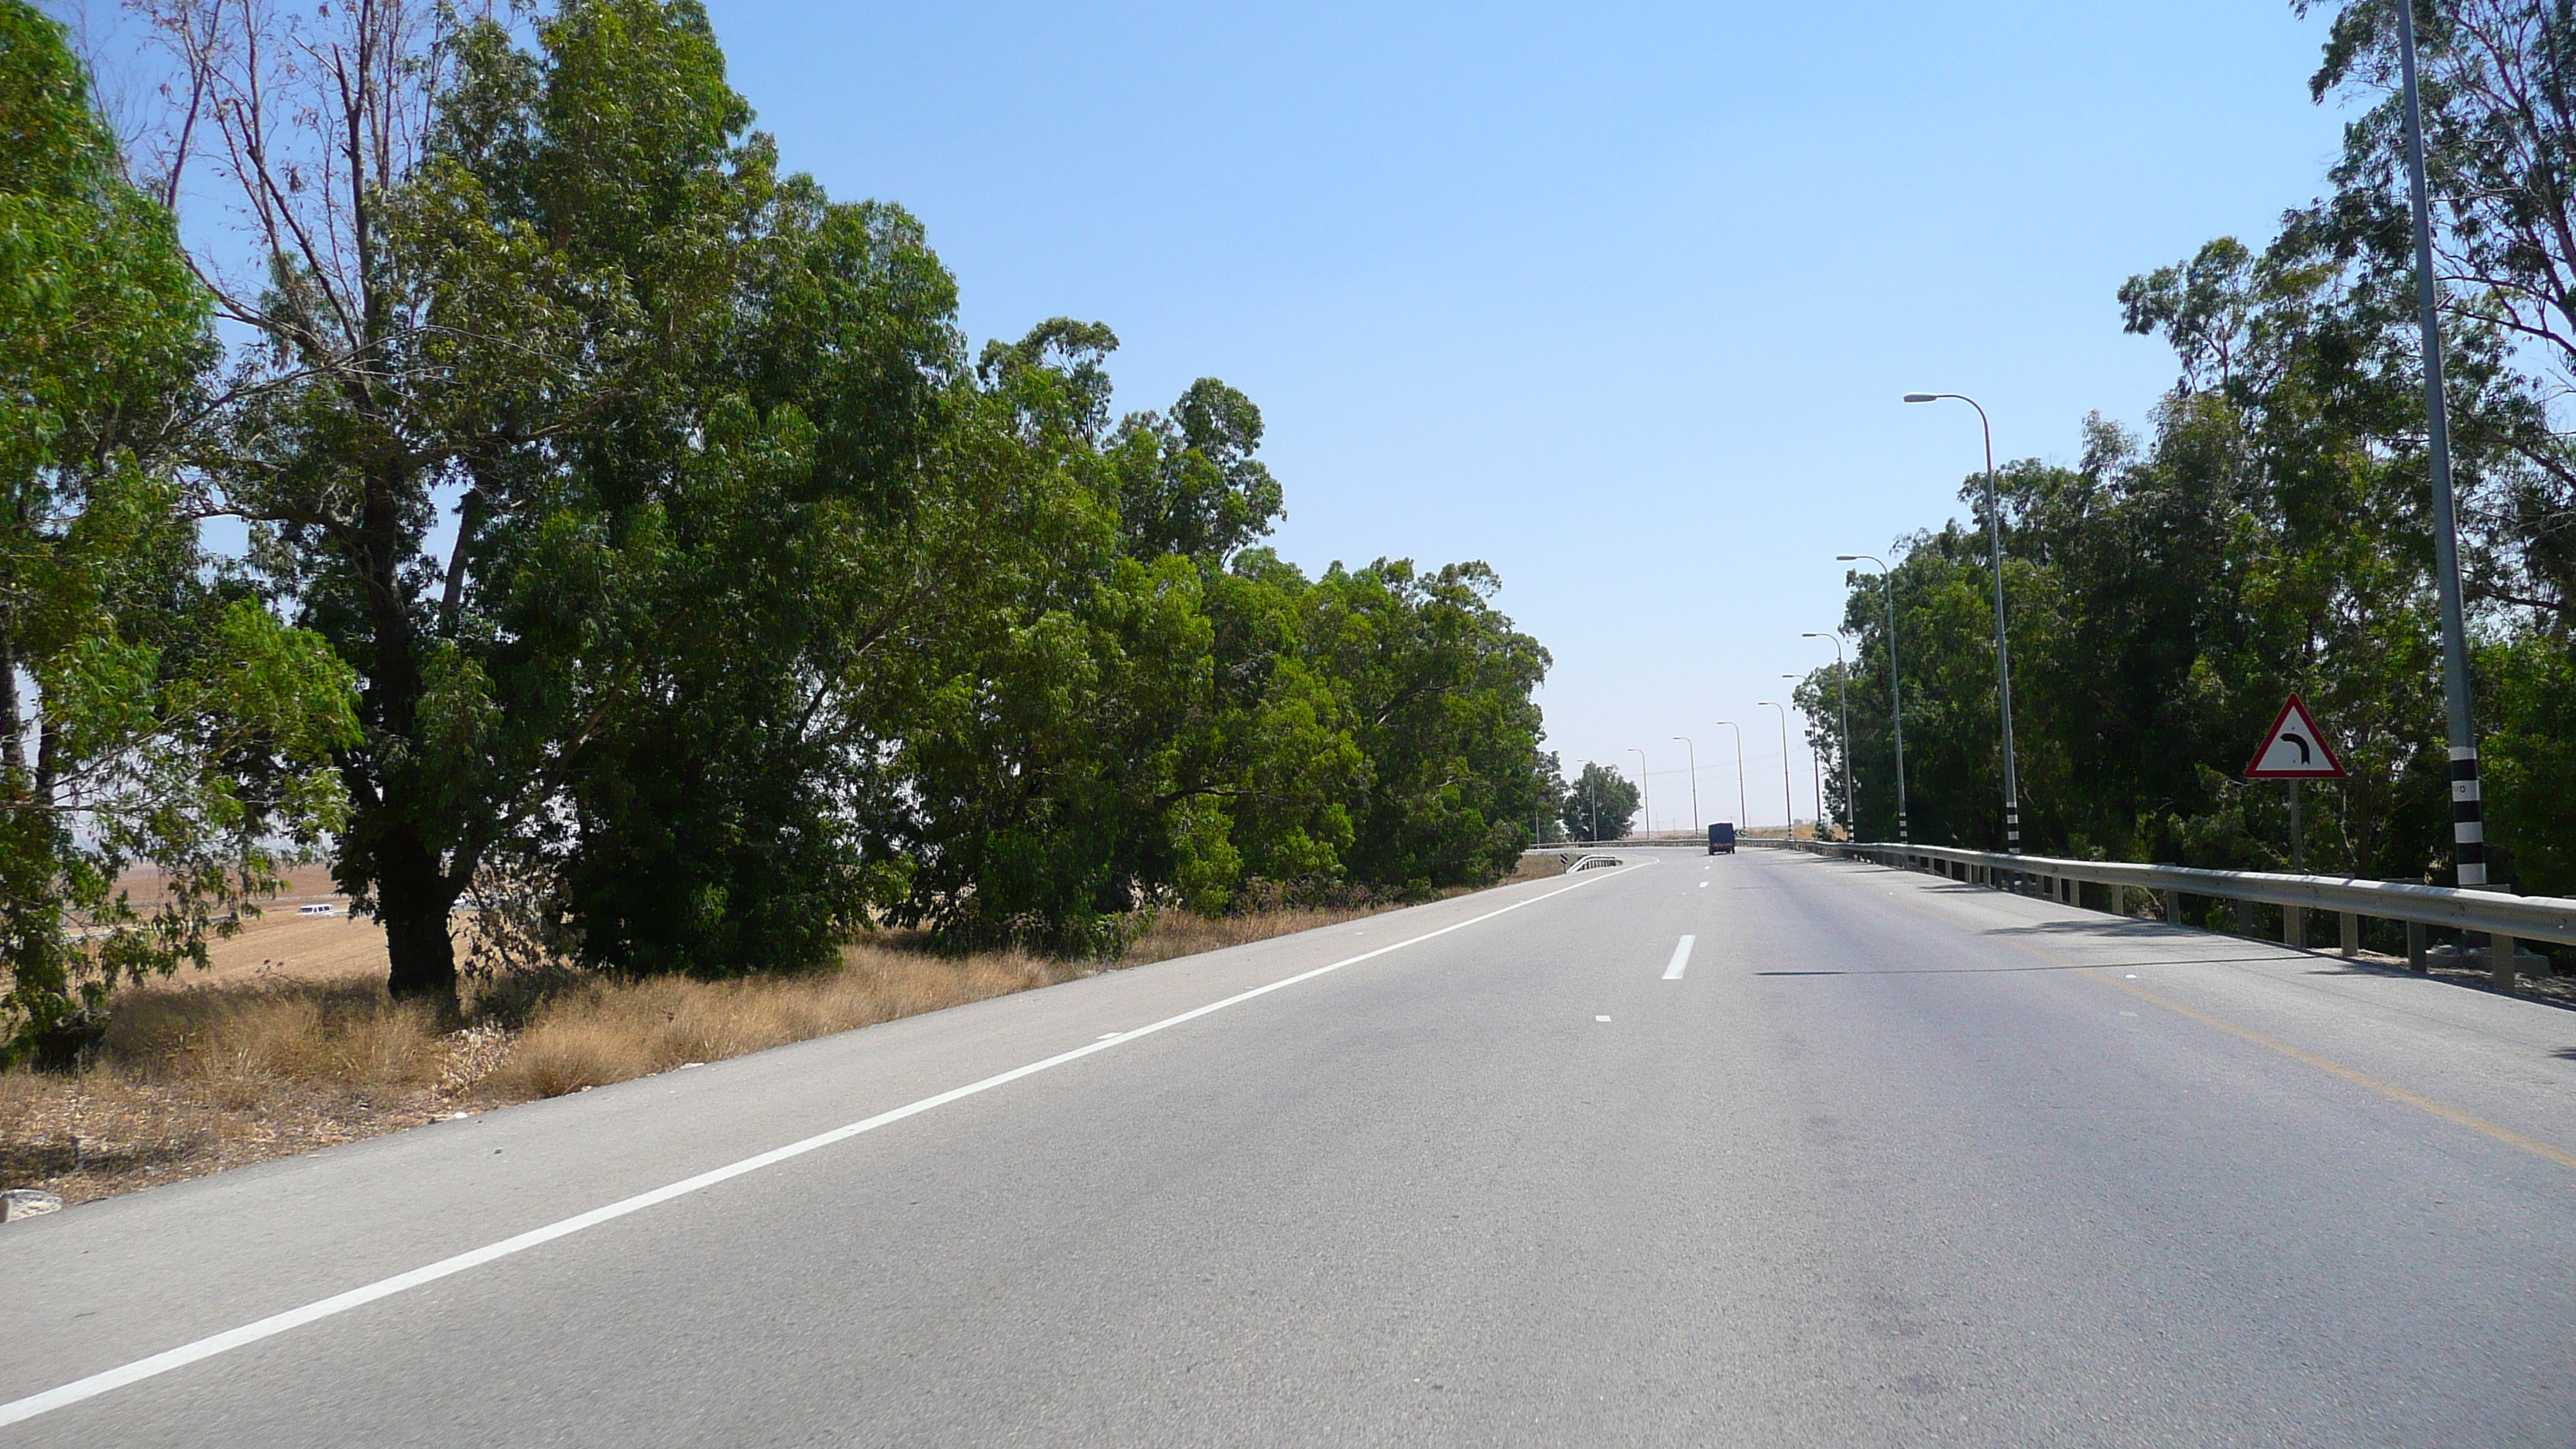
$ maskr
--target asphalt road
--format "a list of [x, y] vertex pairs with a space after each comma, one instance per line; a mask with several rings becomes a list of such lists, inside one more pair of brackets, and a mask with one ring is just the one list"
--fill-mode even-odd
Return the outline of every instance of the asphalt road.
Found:
[[[803, 1445], [808, 1444], [2571, 1445], [2576, 1435], [2576, 1014], [2231, 938], [2154, 927], [1853, 863], [1656, 851], [1651, 863], [1510, 888], [1296, 937], [1130, 971], [108, 1201], [0, 1228], [0, 1445]], [[805, 1150], [640, 1206], [641, 1195], [800, 1141]], [[810, 1138], [928, 1100], [934, 1105], [817, 1145]]]

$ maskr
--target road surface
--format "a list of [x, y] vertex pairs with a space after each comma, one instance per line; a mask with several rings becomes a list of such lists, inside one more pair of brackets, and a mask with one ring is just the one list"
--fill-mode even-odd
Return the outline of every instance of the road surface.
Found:
[[2570, 1445], [2576, 1430], [2576, 1014], [2231, 938], [2148, 925], [1851, 862], [1654, 850], [1636, 862], [1062, 986], [93, 1204], [1, 1228], [0, 1445], [2389, 1445]]

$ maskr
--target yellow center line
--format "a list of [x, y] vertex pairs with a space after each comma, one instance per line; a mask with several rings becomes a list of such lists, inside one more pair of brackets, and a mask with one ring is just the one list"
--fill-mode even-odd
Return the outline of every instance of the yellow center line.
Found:
[[[2344, 1064], [2103, 973], [2116, 967], [2079, 962], [2032, 942], [2014, 939], [2002, 942], [2035, 956], [2052, 958], [2082, 969], [2085, 974], [2152, 1004], [2290, 1058], [2378, 1094], [2566, 1168], [2576, 1171], [2576, 1153], [2395, 1085]], [[1890, 899], [1955, 926], [1963, 924], [1921, 904], [1891, 895]]]
[[2386, 1097], [2570, 1169], [2576, 1169], [2576, 1154], [2380, 1079], [2346, 1065], [2140, 987], [2124, 979], [2110, 977], [2095, 970], [2089, 973], [2094, 978], [2150, 1003], [2288, 1057]]

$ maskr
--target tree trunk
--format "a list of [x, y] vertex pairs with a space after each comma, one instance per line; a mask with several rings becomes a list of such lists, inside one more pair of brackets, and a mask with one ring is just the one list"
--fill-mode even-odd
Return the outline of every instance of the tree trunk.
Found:
[[[422, 836], [420, 813], [426, 807], [424, 783], [412, 777], [413, 766], [401, 766], [353, 783], [355, 839], [364, 875], [373, 882], [378, 918], [386, 929], [391, 996], [432, 1001], [444, 1019], [453, 1020], [458, 1011], [457, 971], [448, 918], [464, 880]], [[412, 600], [399, 573], [405, 557], [397, 507], [409, 478], [398, 463], [369, 470], [356, 568], [367, 587], [370, 657], [362, 709], [375, 740], [417, 744], [417, 708], [423, 682]], [[369, 759], [383, 760], [385, 751], [370, 748]]]
[[406, 831], [378, 842], [374, 854], [377, 917], [385, 928], [389, 964], [388, 991], [395, 999], [429, 1000], [445, 1018], [458, 1012], [458, 971], [449, 927], [452, 908], [459, 892], [447, 879], [434, 856]]

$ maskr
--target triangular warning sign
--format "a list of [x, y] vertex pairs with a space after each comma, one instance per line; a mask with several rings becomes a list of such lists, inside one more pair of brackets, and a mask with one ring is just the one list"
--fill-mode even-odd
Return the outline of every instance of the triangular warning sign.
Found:
[[2243, 774], [2250, 779], [2343, 779], [2348, 774], [2297, 694], [2291, 694]]

